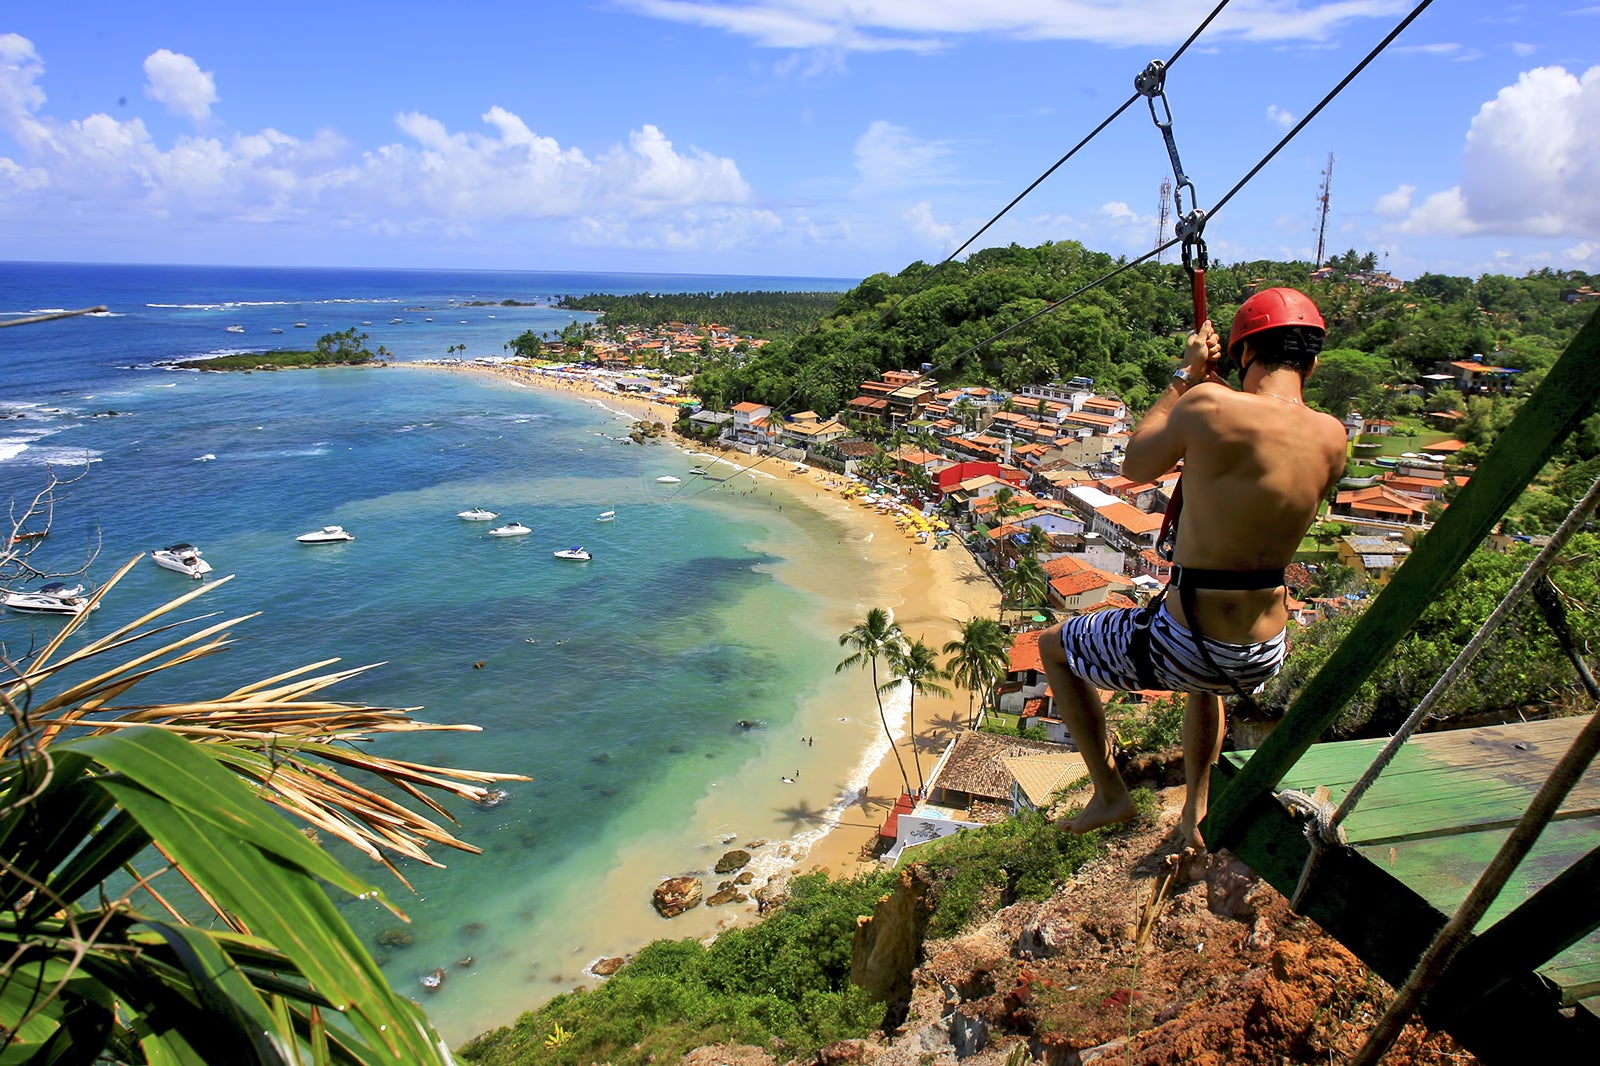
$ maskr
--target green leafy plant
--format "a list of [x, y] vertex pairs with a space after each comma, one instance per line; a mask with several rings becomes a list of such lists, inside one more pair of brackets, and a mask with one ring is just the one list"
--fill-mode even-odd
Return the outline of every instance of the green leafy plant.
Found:
[[[328, 894], [375, 899], [403, 918], [375, 885], [345, 869], [290, 820], [348, 843], [393, 870], [392, 854], [431, 863], [430, 843], [475, 851], [435, 819], [445, 811], [424, 788], [475, 800], [498, 775], [420, 765], [362, 752], [357, 743], [383, 733], [445, 728], [414, 722], [402, 710], [329, 702], [319, 693], [360, 671], [313, 674], [322, 662], [185, 704], [135, 702], [140, 682], [225, 649], [238, 622], [166, 617], [223, 582], [204, 585], [78, 648], [72, 642], [86, 613], [68, 621], [52, 640], [19, 660], [5, 658], [0, 703], [12, 726], [0, 740], [0, 955], [0, 1062], [443, 1063], [449, 1053], [418, 1007], [393, 991]], [[390, 796], [418, 799], [428, 813], [418, 813]], [[367, 774], [383, 785], [381, 793], [349, 775]], [[132, 567], [131, 561], [95, 595], [102, 596]]]

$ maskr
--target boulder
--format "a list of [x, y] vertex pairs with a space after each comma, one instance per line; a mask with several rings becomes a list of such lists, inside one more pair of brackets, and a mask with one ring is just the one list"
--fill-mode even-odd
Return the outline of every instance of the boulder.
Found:
[[735, 849], [727, 852], [719, 859], [714, 868], [714, 872], [718, 874], [726, 874], [739, 870], [748, 864], [752, 858], [750, 852], [740, 849]]
[[622, 957], [604, 957], [595, 961], [588, 969], [594, 976], [607, 977], [613, 975], [623, 966], [626, 960]]
[[744, 893], [740, 892], [734, 887], [730, 885], [711, 895], [706, 901], [707, 907], [713, 907], [735, 902], [747, 902], [748, 898]]
[[700, 904], [702, 900], [702, 887], [698, 879], [692, 876], [680, 876], [666, 879], [660, 883], [654, 891], [652, 901], [654, 907], [664, 918], [673, 918]]

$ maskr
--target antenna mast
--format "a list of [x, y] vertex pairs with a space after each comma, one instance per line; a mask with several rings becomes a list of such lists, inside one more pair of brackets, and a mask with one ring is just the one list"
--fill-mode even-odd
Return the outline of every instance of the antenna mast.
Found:
[[1315, 268], [1321, 269], [1324, 260], [1326, 227], [1329, 205], [1329, 193], [1335, 157], [1330, 151], [1326, 168], [1323, 172], [1323, 181], [1319, 189], [1319, 221]]
[[[1169, 200], [1172, 190], [1172, 185], [1170, 179], [1163, 179], [1159, 192], [1159, 203], [1158, 230], [1155, 247], [1159, 250], [1166, 240], [1170, 218]], [[1157, 260], [1159, 265], [1162, 261], [1164, 253], [1158, 251]]]

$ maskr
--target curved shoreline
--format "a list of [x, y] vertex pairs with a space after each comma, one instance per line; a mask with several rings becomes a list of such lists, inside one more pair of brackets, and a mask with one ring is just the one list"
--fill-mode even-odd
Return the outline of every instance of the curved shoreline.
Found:
[[[724, 463], [761, 480], [761, 487], [784, 494], [784, 500], [833, 519], [863, 535], [850, 542], [872, 562], [877, 579], [867, 598], [889, 609], [911, 639], [922, 639], [937, 651], [959, 635], [959, 623], [975, 615], [995, 615], [1000, 592], [963, 546], [937, 551], [903, 537], [890, 518], [854, 505], [826, 488], [815, 472], [797, 473], [787, 461], [715, 449], [704, 442], [673, 435], [666, 439], [687, 454]], [[846, 791], [828, 805], [825, 825], [796, 834], [797, 853], [787, 865], [799, 872], [818, 870], [846, 878], [876, 867], [867, 854], [904, 783], [882, 732], [852, 762]], [[573, 396], [621, 416], [674, 424], [678, 411], [670, 404], [599, 388], [588, 379], [568, 372], [556, 376], [513, 365], [453, 364], [442, 362], [392, 362], [393, 366], [479, 375], [512, 385]], [[965, 693], [953, 689], [950, 697], [921, 695], [917, 701], [917, 748], [926, 767], [967, 720]], [[914, 783], [911, 752], [905, 748], [907, 712], [890, 717], [890, 726]], [[811, 843], [801, 839], [816, 833]]]

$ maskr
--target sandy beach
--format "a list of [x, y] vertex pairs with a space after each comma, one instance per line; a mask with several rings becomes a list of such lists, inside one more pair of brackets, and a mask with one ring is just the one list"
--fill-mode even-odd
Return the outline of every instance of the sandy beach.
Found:
[[[840, 477], [815, 470], [796, 472], [791, 462], [702, 446], [673, 436], [673, 443], [691, 453], [714, 456], [732, 478], [735, 470], [751, 472], [739, 481], [753, 485], [756, 498], [769, 505], [806, 507], [857, 532], [848, 549], [860, 552], [869, 560], [875, 588], [851, 590], [854, 599], [887, 608], [910, 639], [920, 639], [942, 656], [943, 645], [959, 635], [959, 623], [975, 616], [995, 616], [1000, 598], [997, 588], [962, 545], [938, 551], [905, 535], [890, 517], [845, 499], [828, 485]], [[830, 823], [829, 831], [817, 840], [797, 867], [804, 871], [819, 869], [841, 878], [874, 868], [869, 854], [878, 830], [903, 787], [899, 765], [887, 753], [873, 769], [858, 801]], [[642, 397], [613, 393], [581, 380], [563, 379], [517, 367], [493, 367], [480, 364], [427, 363], [426, 368], [485, 375], [528, 387], [566, 393], [636, 417], [672, 425], [678, 417], [676, 407]], [[917, 755], [924, 776], [931, 772], [941, 752], [968, 720], [968, 694], [949, 685], [951, 696], [921, 695], [916, 701]], [[910, 745], [903, 736], [896, 741], [913, 785], [918, 781]], [[865, 751], [838, 752], [839, 761], [859, 762]], [[870, 685], [862, 674], [861, 699], [871, 700]], [[785, 579], [804, 582], [807, 576], [790, 574]]]

